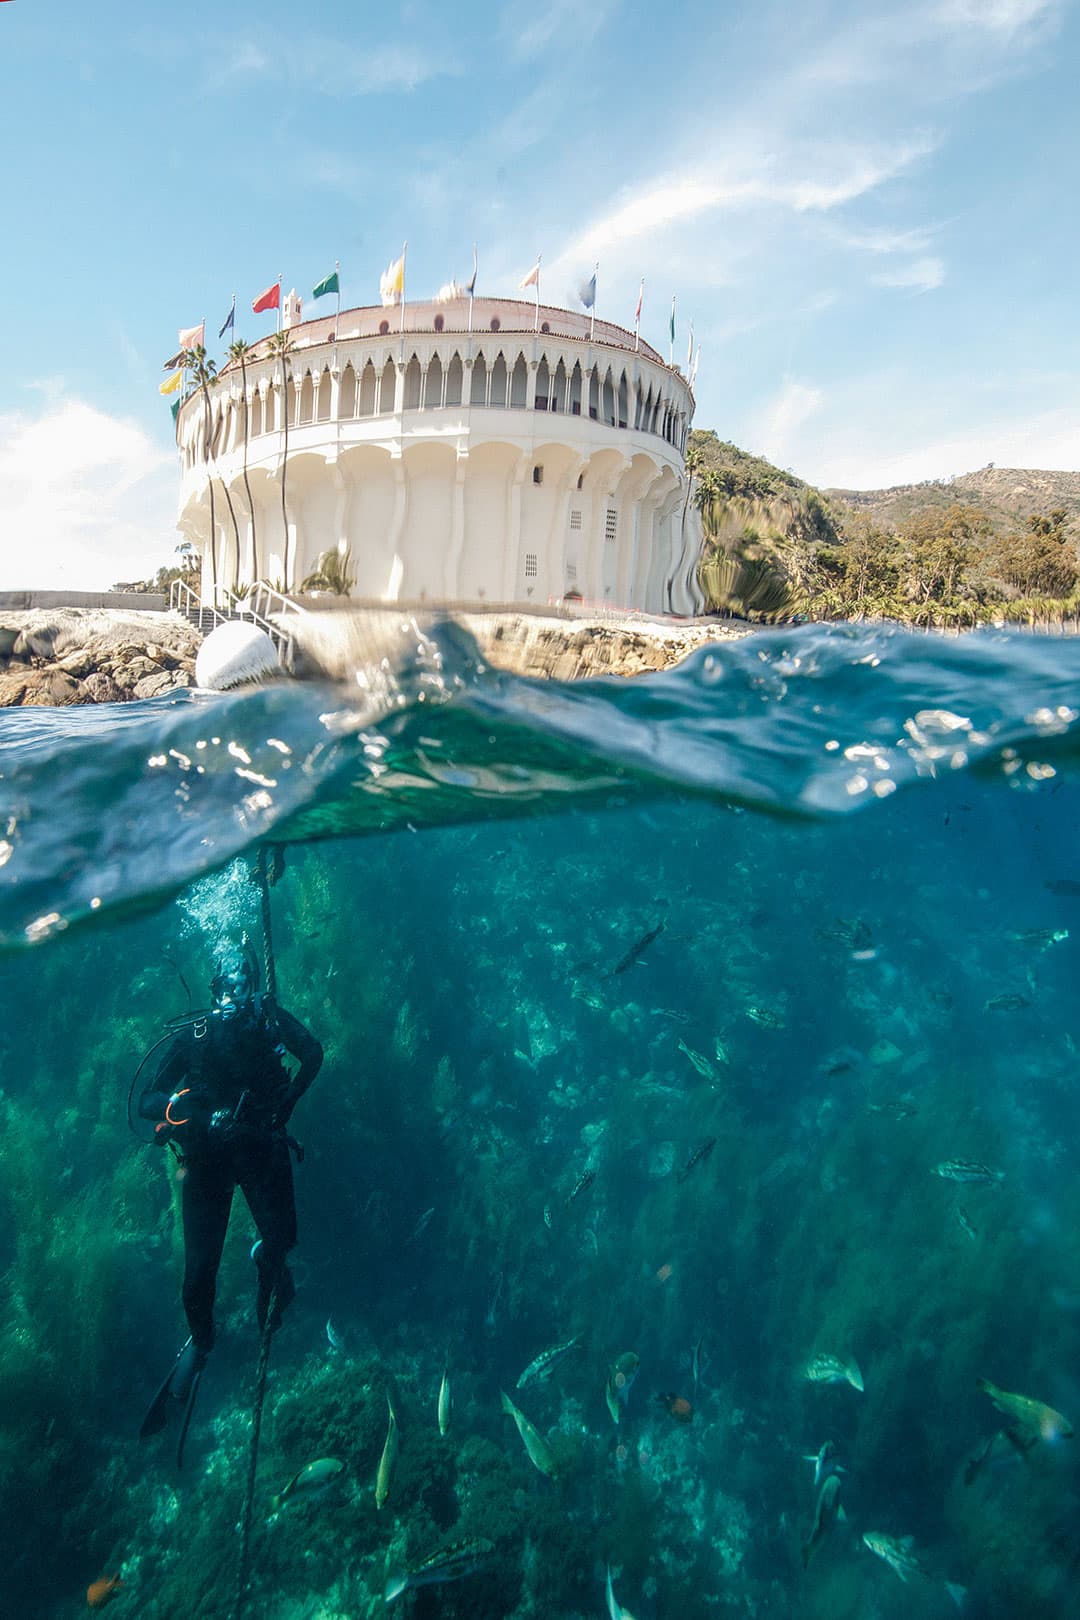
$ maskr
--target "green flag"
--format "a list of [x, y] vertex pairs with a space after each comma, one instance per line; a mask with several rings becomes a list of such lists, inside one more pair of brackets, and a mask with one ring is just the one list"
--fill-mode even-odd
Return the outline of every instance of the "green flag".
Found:
[[173, 421], [176, 421], [181, 402], [177, 400], [171, 403], [171, 413]]
[[332, 293], [338, 294], [340, 291], [338, 270], [336, 270], [317, 284], [314, 288], [311, 297], [315, 300], [327, 294]]

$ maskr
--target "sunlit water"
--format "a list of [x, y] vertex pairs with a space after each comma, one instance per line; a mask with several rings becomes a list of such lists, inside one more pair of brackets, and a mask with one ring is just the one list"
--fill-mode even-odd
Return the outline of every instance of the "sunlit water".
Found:
[[[184, 1334], [170, 1162], [127, 1132], [126, 1097], [137, 1063], [171, 1017], [206, 1002], [211, 950], [222, 933], [261, 935], [253, 852], [267, 838], [290, 846], [272, 904], [280, 1000], [323, 1040], [327, 1063], [300, 1111], [298, 1297], [274, 1346], [258, 1479], [251, 1613], [273, 1620], [337, 1620], [382, 1612], [385, 1579], [463, 1535], [495, 1544], [484, 1570], [398, 1600], [417, 1616], [603, 1616], [608, 1563], [618, 1601], [635, 1616], [944, 1617], [1080, 1614], [1077, 1442], [1052, 1434], [1025, 1449], [1005, 1439], [968, 1467], [1009, 1422], [976, 1385], [982, 1377], [1080, 1422], [1080, 1190], [1077, 1186], [1080, 893], [1076, 762], [1080, 643], [996, 636], [952, 640], [840, 629], [763, 634], [715, 648], [668, 675], [558, 687], [479, 671], [467, 641], [447, 627], [379, 692], [301, 685], [108, 709], [25, 711], [0, 718], [0, 898], [4, 1015], [0, 1028], [0, 1527], [6, 1612], [47, 1620], [78, 1611], [91, 1580], [121, 1570], [116, 1616], [231, 1620], [255, 1358], [249, 1217], [239, 1200], [218, 1285], [219, 1334], [180, 1475], [169, 1441], [137, 1442], [143, 1409]], [[266, 1524], [268, 1496], [321, 1455], [347, 1464], [339, 1491]], [[845, 1514], [803, 1563], [817, 1496], [806, 1455], [833, 1441]], [[556, 1482], [535, 1471], [499, 1401], [506, 1388], [560, 1456]], [[401, 1456], [388, 1505], [373, 1501], [391, 1380], [401, 1419]], [[632, 1349], [641, 1367], [616, 1427], [604, 1399], [610, 1364]], [[922, 1570], [903, 1583], [861, 1537], [909, 1537]], [[550, 1377], [514, 1393], [518, 1374], [539, 1351], [580, 1335]], [[864, 1389], [805, 1378], [815, 1354], [858, 1364]], [[440, 1438], [434, 1405], [445, 1364], [455, 1387], [454, 1426]], [[987, 1180], [962, 1183], [934, 1173], [951, 1160], [987, 1167]], [[673, 1394], [694, 1408], [684, 1424], [656, 1398]]]

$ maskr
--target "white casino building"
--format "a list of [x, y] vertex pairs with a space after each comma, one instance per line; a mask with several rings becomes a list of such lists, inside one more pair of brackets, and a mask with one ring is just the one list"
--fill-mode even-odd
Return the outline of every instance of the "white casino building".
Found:
[[[354, 597], [382, 601], [545, 605], [572, 596], [592, 605], [686, 615], [702, 609], [696, 572], [701, 546], [700, 520], [688, 496], [684, 454], [695, 402], [685, 377], [631, 332], [580, 313], [514, 300], [481, 298], [469, 299], [415, 303], [400, 307], [360, 308], [305, 322], [295, 292], [283, 302], [283, 322], [292, 338], [288, 399], [282, 400], [281, 366], [261, 340], [245, 360], [248, 399], [247, 480], [255, 516], [256, 565], [244, 468], [244, 417], [240, 366], [229, 363], [210, 387], [215, 455], [207, 465], [205, 402], [198, 391], [187, 398], [176, 417], [182, 479], [179, 528], [203, 553], [203, 600], [212, 598], [208, 472], [213, 477], [218, 581], [225, 586], [286, 577], [281, 475], [287, 410], [288, 585], [295, 589], [327, 548], [350, 552]], [[238, 550], [223, 486], [228, 488], [241, 538]]]

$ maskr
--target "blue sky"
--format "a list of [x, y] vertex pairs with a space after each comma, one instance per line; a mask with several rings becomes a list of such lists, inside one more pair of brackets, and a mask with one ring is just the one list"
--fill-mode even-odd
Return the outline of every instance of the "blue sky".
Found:
[[343, 304], [377, 303], [379, 273], [408, 238], [408, 293], [428, 298], [449, 277], [468, 278], [474, 239], [479, 245], [479, 293], [510, 294], [542, 251], [542, 299], [561, 304], [599, 259], [598, 315], [631, 325], [640, 277], [647, 277], [642, 334], [666, 352], [671, 293], [677, 294], [681, 360], [691, 317], [702, 349], [696, 422], [821, 484], [872, 487], [999, 465], [1075, 467], [1080, 463], [1080, 341], [1077, 324], [1080, 0], [680, 0], [648, 10], [619, 0], [369, 6], [361, 3], [147, 6], [144, 0], [6, 0], [0, 6], [1, 271], [8, 314], [0, 381], [0, 585], [98, 586], [147, 573], [171, 555], [177, 479], [169, 407], [156, 391], [179, 328], [206, 319], [215, 334], [236, 291], [239, 335], [252, 339], [273, 328], [273, 316], [252, 317], [249, 301], [280, 273], [304, 295], [341, 260]]

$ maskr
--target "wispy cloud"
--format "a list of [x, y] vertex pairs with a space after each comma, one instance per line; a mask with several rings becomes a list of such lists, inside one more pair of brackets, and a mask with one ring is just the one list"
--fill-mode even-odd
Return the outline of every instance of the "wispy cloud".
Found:
[[905, 265], [901, 263], [890, 269], [880, 271], [870, 278], [878, 286], [910, 290], [915, 293], [925, 293], [940, 287], [945, 279], [945, 265], [939, 257], [927, 255]]
[[71, 398], [48, 404], [41, 413], [17, 413], [0, 418], [0, 532], [20, 536], [19, 562], [5, 562], [3, 583], [15, 589], [28, 586], [102, 590], [118, 579], [150, 577], [162, 563], [170, 563], [178, 538], [175, 528], [176, 488], [175, 456], [158, 448], [137, 424], [107, 414]]
[[1058, 22], [1063, 8], [1061, 0], [945, 0], [937, 9], [937, 18], [947, 26], [967, 27], [1011, 36], [1035, 23]]
[[755, 443], [764, 449], [764, 453], [775, 462], [785, 464], [797, 439], [798, 430], [813, 416], [821, 410], [825, 397], [821, 389], [786, 376], [780, 389], [759, 414], [755, 427]]
[[615, 8], [615, 0], [592, 0], [585, 6], [578, 0], [549, 0], [545, 6], [516, 3], [507, 6], [502, 13], [499, 31], [514, 58], [526, 60], [539, 55], [555, 42], [561, 46], [571, 40], [574, 51], [579, 51], [593, 41]]
[[456, 74], [460, 70], [450, 52], [420, 44], [372, 43], [359, 46], [353, 42], [324, 36], [302, 39], [285, 51], [271, 55], [247, 39], [225, 45], [217, 60], [206, 70], [202, 89], [207, 95], [260, 83], [283, 82], [311, 93], [342, 97], [410, 92], [434, 78]]

